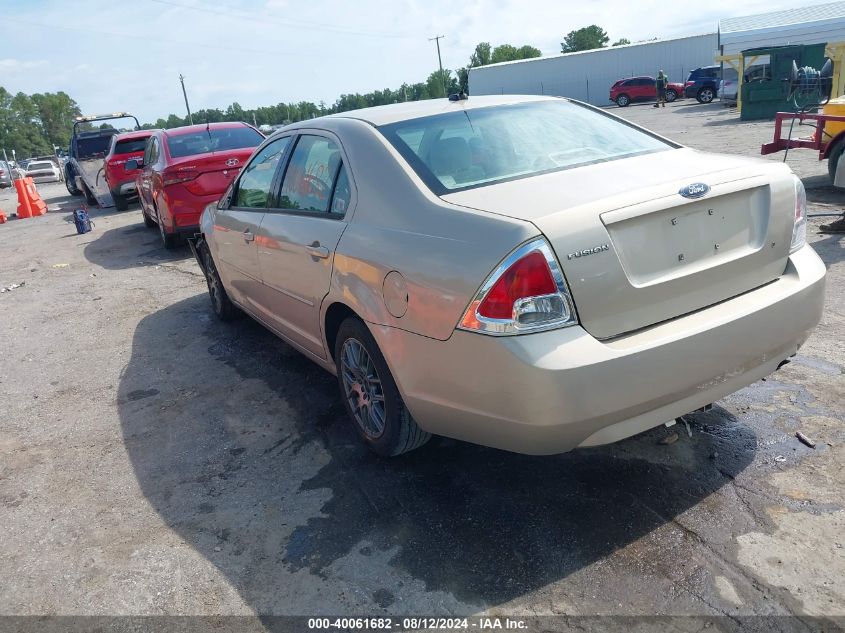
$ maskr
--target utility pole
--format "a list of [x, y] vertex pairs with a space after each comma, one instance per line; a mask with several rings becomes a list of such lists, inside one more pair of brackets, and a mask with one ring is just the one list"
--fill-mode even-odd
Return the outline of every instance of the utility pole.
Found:
[[443, 82], [444, 93], [444, 97], [448, 97], [447, 86], [446, 79], [443, 73], [442, 61], [439, 43], [440, 38], [445, 38], [444, 34], [429, 38], [429, 41], [435, 41], [436, 43], [438, 57], [439, 69], [441, 74], [441, 78]]
[[253, 110], [252, 115], [254, 125], [257, 129], [258, 125], [256, 120], [256, 116], [254, 111]]
[[190, 124], [193, 125], [193, 121], [192, 116], [189, 105], [184, 82], [184, 77], [180, 73], [179, 78], [182, 88], [184, 98], [186, 107], [188, 114]]

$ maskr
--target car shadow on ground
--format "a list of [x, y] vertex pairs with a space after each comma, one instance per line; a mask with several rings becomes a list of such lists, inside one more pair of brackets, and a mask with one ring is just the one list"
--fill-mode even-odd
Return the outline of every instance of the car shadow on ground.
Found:
[[[354, 587], [357, 579], [383, 578], [378, 603], [388, 608], [399, 584], [384, 576], [386, 567], [399, 577], [424, 582], [425, 591], [442, 591], [469, 605], [499, 604], [556, 581], [632, 543], [691, 508], [733, 479], [752, 462], [758, 445], [755, 433], [722, 408], [689, 416], [695, 432], [672, 446], [657, 444], [670, 431], [662, 427], [617, 444], [549, 457], [528, 457], [437, 437], [417, 451], [392, 459], [378, 459], [360, 444], [344, 414], [335, 379], [247, 317], [227, 325], [214, 320], [204, 293], [145, 316], [134, 332], [131, 357], [119, 381], [118, 406], [125, 446], [142, 491], [167, 525], [218, 568], [257, 614], [295, 612], [309, 597], [318, 605], [321, 599], [296, 571], [307, 570], [318, 579], [340, 574]], [[292, 594], [299, 595], [298, 605], [283, 600]]]
[[[171, 250], [165, 249], [157, 229], [146, 227], [140, 217], [140, 213], [130, 209], [127, 213], [138, 213], [138, 223], [100, 232], [97, 238], [86, 245], [84, 255], [90, 262], [104, 268], [113, 270], [155, 265], [188, 259], [192, 257], [191, 251], [186, 244]], [[98, 210], [91, 210], [90, 216], [96, 225], [97, 218], [114, 213], [113, 209]]]

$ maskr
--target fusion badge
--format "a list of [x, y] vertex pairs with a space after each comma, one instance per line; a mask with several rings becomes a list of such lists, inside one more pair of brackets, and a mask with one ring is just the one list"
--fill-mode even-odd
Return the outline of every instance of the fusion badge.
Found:
[[568, 260], [572, 260], [572, 259], [590, 255], [609, 250], [609, 244], [604, 244], [595, 247], [581, 250], [568, 254], [567, 257]]

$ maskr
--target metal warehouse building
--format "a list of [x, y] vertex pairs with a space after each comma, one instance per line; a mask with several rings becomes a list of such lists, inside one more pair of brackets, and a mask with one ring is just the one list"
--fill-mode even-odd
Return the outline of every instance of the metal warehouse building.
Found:
[[609, 104], [609, 89], [616, 80], [637, 75], [656, 76], [658, 70], [665, 69], [671, 81], [684, 82], [691, 70], [701, 66], [713, 65], [718, 54], [731, 55], [750, 48], [791, 44], [804, 44], [845, 42], [845, 1], [831, 3], [743, 17], [720, 20], [719, 32], [694, 36], [633, 44], [503, 63], [471, 68], [469, 72], [469, 92], [473, 95], [502, 94], [545, 94], [571, 97], [597, 105]]
[[701, 66], [713, 64], [714, 55], [718, 49], [718, 37], [715, 33], [673, 39], [647, 42], [503, 63], [471, 68], [469, 72], [469, 91], [471, 95], [509, 94], [545, 94], [570, 97], [597, 105], [608, 104], [609, 88], [617, 79], [639, 75], [656, 76], [658, 70], [664, 69], [671, 81], [683, 82], [691, 70]]
[[719, 44], [723, 55], [729, 55], [753, 48], [785, 44], [804, 44], [833, 43], [845, 41], [845, 2], [836, 2], [769, 13], [721, 20], [719, 27]]

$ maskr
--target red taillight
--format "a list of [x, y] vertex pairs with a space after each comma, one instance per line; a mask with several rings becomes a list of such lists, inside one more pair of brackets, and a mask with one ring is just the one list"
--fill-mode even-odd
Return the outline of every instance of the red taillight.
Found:
[[162, 174], [163, 186], [167, 186], [186, 182], [195, 179], [198, 175], [193, 168], [189, 170], [182, 168], [178, 168], [176, 169], [166, 169]]
[[544, 255], [536, 251], [525, 256], [512, 265], [493, 285], [477, 309], [477, 314], [482, 317], [496, 319], [512, 319], [514, 306], [518, 299], [556, 293], [557, 289]]
[[695, 82], [693, 81], [688, 81], [685, 83], [685, 87], [688, 87], [694, 85]]
[[478, 291], [462, 317], [459, 328], [484, 333], [498, 335], [519, 334], [577, 324], [577, 319], [565, 281], [554, 254], [545, 239], [538, 238], [516, 249], [493, 272]]

